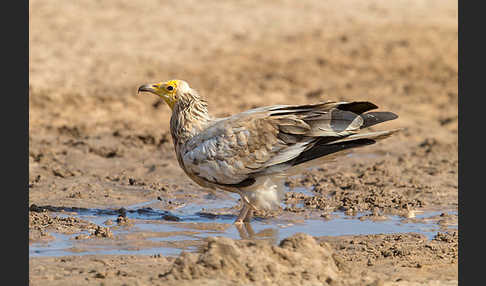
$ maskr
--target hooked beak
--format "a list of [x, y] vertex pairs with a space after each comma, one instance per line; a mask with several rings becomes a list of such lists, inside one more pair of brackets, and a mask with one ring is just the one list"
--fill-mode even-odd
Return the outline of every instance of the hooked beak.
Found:
[[138, 92], [136, 93], [145, 92], [149, 92], [154, 93], [156, 90], [154, 85], [150, 84], [146, 84], [144, 85], [143, 85], [138, 88]]

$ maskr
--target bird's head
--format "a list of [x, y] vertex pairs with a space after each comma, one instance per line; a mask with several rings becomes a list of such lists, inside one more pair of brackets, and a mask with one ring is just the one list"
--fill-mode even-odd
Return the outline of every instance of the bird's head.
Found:
[[179, 97], [179, 95], [190, 90], [189, 85], [185, 81], [181, 80], [169, 80], [169, 81], [143, 85], [138, 88], [138, 92], [149, 92], [157, 95], [165, 101], [169, 107], [170, 107], [172, 111]]

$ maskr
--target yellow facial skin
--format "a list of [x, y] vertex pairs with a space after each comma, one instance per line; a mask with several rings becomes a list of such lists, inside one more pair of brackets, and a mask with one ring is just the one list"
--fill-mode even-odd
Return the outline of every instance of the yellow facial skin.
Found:
[[179, 80], [169, 80], [171, 81], [143, 85], [139, 87], [138, 92], [150, 92], [157, 95], [163, 99], [172, 110], [173, 110], [175, 104], [177, 100], [176, 96]]

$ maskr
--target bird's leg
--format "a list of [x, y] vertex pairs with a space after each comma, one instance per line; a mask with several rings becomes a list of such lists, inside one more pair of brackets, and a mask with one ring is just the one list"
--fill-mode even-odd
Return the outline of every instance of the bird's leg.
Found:
[[246, 223], [235, 223], [235, 227], [239, 233], [241, 239], [249, 239], [248, 232], [247, 234], [246, 227], [244, 227]]
[[249, 222], [245, 222], [244, 225], [249, 238], [252, 239], [255, 237], [255, 233], [250, 223]]
[[250, 207], [248, 207], [248, 210], [243, 220], [245, 222], [250, 222], [253, 215], [254, 210]]
[[253, 213], [256, 208], [250, 201], [247, 196], [240, 192], [241, 200], [243, 203], [243, 207], [238, 217], [234, 223], [237, 224], [241, 224], [244, 222], [248, 223], [249, 222], [250, 222], [253, 215]]
[[234, 224], [243, 224], [244, 220], [246, 217], [250, 208], [246, 202], [243, 202], [243, 207], [240, 212], [240, 213], [237, 218]]
[[244, 222], [240, 224], [235, 224], [235, 226], [239, 233], [241, 239], [254, 239], [255, 237], [255, 233], [250, 223], [246, 222]]

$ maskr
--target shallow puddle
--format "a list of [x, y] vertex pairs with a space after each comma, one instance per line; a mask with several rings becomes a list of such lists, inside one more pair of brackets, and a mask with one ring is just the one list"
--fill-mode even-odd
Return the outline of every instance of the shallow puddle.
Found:
[[[420, 219], [439, 215], [445, 212], [441, 211], [417, 214], [413, 220], [397, 216], [387, 216], [388, 219], [377, 221], [361, 218], [364, 214], [351, 217], [339, 212], [332, 213], [328, 219], [310, 215], [305, 218], [299, 215], [292, 216], [288, 219], [279, 218], [265, 219], [254, 219], [251, 223], [238, 228], [233, 223], [236, 216], [224, 210], [236, 205], [235, 200], [226, 200], [216, 199], [204, 204], [189, 204], [168, 212], [157, 208], [161, 203], [157, 200], [131, 206], [124, 209], [62, 209], [51, 214], [62, 217], [76, 217], [111, 229], [115, 238], [74, 239], [81, 233], [71, 234], [62, 234], [51, 232], [54, 239], [48, 242], [34, 243], [30, 244], [29, 253], [30, 257], [100, 254], [111, 254], [176, 255], [183, 251], [195, 251], [204, 244], [203, 239], [210, 236], [221, 236], [237, 239], [265, 239], [277, 243], [282, 239], [300, 232], [309, 234], [313, 236], [331, 236], [398, 233], [414, 232], [422, 234], [431, 239], [441, 230], [436, 221]], [[117, 225], [116, 220], [121, 213], [131, 221], [129, 225]], [[311, 193], [303, 189], [294, 189], [293, 191]], [[451, 225], [449, 229], [457, 229], [457, 225]], [[448, 214], [458, 214], [454, 211], [449, 211]], [[106, 224], [110, 220], [114, 224]]]

